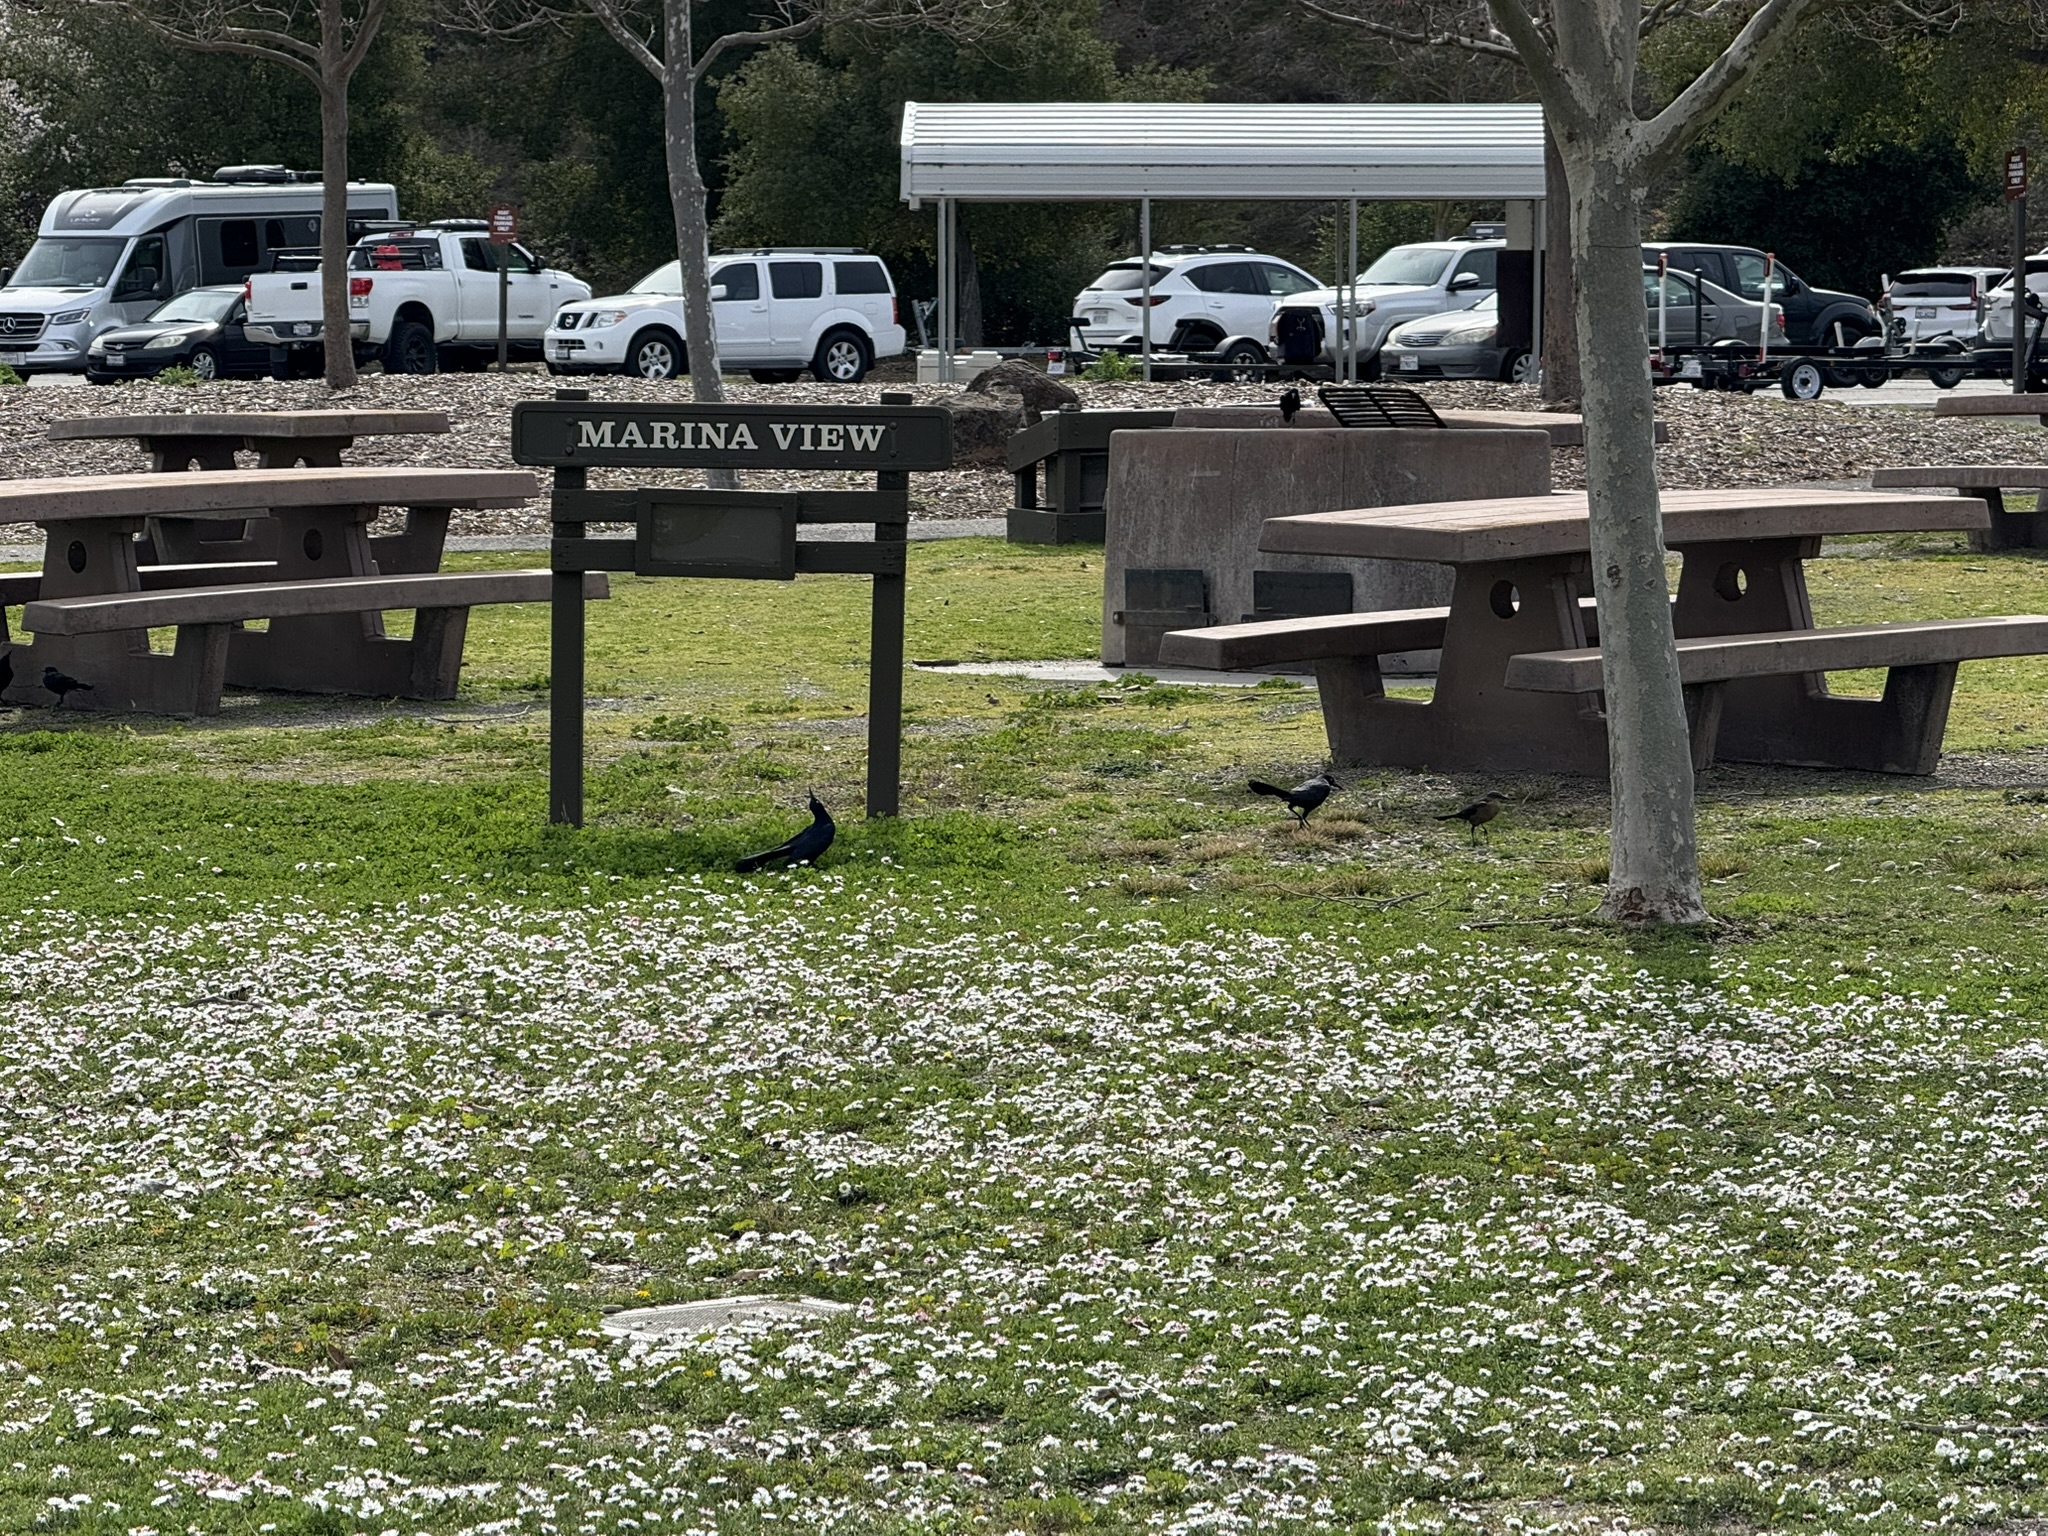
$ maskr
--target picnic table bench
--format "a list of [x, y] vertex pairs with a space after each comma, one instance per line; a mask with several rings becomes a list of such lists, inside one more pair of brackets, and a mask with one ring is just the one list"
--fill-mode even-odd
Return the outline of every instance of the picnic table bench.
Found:
[[[396, 572], [381, 570], [368, 524], [387, 505], [429, 511], [518, 506], [534, 494], [535, 478], [526, 471], [357, 467], [137, 474], [0, 482], [0, 521], [34, 521], [45, 530], [45, 558], [39, 575], [5, 579], [6, 598], [24, 605], [23, 626], [36, 640], [10, 646], [15, 675], [8, 702], [46, 703], [41, 674], [48, 665], [94, 685], [72, 707], [198, 715], [217, 712], [223, 686], [424, 698], [454, 695], [469, 608], [492, 603], [543, 601], [550, 595], [550, 571]], [[143, 565], [134, 535], [151, 518], [265, 523], [268, 559]], [[416, 614], [411, 638], [387, 637], [381, 614], [409, 608]], [[173, 653], [152, 653], [148, 629], [176, 626]], [[586, 578], [589, 596], [608, 594], [602, 574]], [[261, 631], [240, 626], [267, 619]]]
[[1936, 401], [1935, 414], [1938, 418], [1988, 418], [2033, 416], [2043, 425], [2048, 425], [2048, 393], [1999, 394], [1946, 395]]
[[[1266, 520], [1263, 550], [1431, 561], [1454, 567], [1454, 590], [1449, 606], [1176, 631], [1161, 645], [1162, 664], [1246, 668], [1291, 659], [1314, 661], [1333, 756], [1340, 761], [1449, 770], [1527, 770], [1602, 775], [1608, 767], [1596, 620], [1583, 591], [1589, 550], [1586, 495], [1582, 493], [1306, 514]], [[1665, 542], [1683, 559], [1672, 619], [1682, 645], [1697, 763], [1723, 759], [1925, 774], [1935, 763], [1958, 662], [2048, 650], [2048, 618], [1817, 628], [1803, 569], [1827, 535], [1983, 528], [1989, 515], [1981, 499], [1877, 492], [1747, 489], [1670, 492], [1661, 497]], [[1427, 703], [1386, 697], [1377, 658], [1431, 643], [1443, 647], [1436, 689]], [[1829, 694], [1826, 671], [1877, 666], [1892, 671], [1882, 700]]]
[[[2048, 547], [2048, 525], [2037, 517], [2041, 491], [2048, 490], [2048, 463], [2036, 464], [1913, 466], [1881, 468], [1872, 472], [1872, 487], [1882, 489], [1950, 489], [1984, 500], [1989, 512], [1989, 527], [1969, 533], [1970, 548], [1978, 552], [1993, 552], [2010, 548]], [[2037, 507], [2033, 512], [2017, 513], [2006, 507], [2003, 492], [2008, 488], [2035, 490]]]

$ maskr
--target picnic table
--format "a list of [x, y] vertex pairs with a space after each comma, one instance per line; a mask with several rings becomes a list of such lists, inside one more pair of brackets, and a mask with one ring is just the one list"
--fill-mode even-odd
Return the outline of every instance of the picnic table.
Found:
[[1936, 401], [1935, 414], [1938, 418], [1984, 418], [2033, 416], [2043, 425], [2048, 425], [2048, 394], [2038, 393], [1946, 395]]
[[[11, 703], [51, 703], [40, 682], [46, 665], [93, 685], [66, 705], [119, 712], [214, 714], [224, 686], [424, 698], [450, 698], [455, 690], [469, 607], [480, 604], [547, 601], [552, 577], [547, 570], [451, 572], [384, 569], [368, 526], [385, 506], [446, 518], [450, 510], [517, 507], [536, 493], [529, 471], [354, 467], [149, 473], [0, 481], [0, 522], [35, 522], [46, 535], [41, 572], [0, 578], [0, 601], [24, 605], [23, 627], [37, 638], [9, 646], [14, 678], [4, 697]], [[263, 524], [266, 559], [143, 563], [135, 536], [150, 521]], [[410, 638], [388, 637], [381, 614], [409, 608], [416, 614]], [[148, 629], [176, 626], [174, 653], [152, 653]], [[589, 578], [589, 595], [606, 596], [605, 577]]]
[[[1263, 551], [1436, 562], [1455, 571], [1449, 606], [1175, 631], [1164, 641], [1161, 664], [1245, 669], [1293, 659], [1315, 661], [1332, 753], [1338, 761], [1454, 771], [1525, 770], [1604, 775], [1608, 765], [1596, 613], [1584, 590], [1589, 554], [1587, 497], [1582, 493], [1325, 512], [1267, 519], [1260, 544]], [[1697, 767], [1719, 759], [1919, 773], [1932, 772], [1960, 660], [2048, 651], [2048, 617], [1817, 628], [1804, 572], [1826, 536], [1984, 528], [1988, 510], [1978, 498], [1808, 488], [1668, 491], [1661, 498], [1665, 543], [1683, 559], [1673, 610]], [[1434, 646], [1443, 650], [1434, 696], [1427, 703], [1386, 697], [1378, 656]], [[1882, 700], [1830, 695], [1824, 672], [1872, 667], [1891, 669]]]
[[[70, 418], [51, 423], [45, 435], [55, 441], [135, 438], [157, 472], [235, 469], [238, 449], [256, 453], [259, 468], [338, 467], [357, 437], [446, 434], [452, 427], [446, 412], [418, 410], [305, 410], [301, 411], [161, 413]], [[176, 521], [153, 517], [144, 528], [139, 556], [144, 564], [271, 559], [275, 552], [261, 542], [264, 524], [215, 519]], [[409, 513], [404, 531], [377, 539], [380, 567], [386, 571], [432, 571], [440, 564], [448, 514], [444, 508], [437, 513]]]
[[439, 411], [346, 410], [219, 413], [163, 413], [73, 418], [52, 422], [45, 435], [55, 441], [135, 438], [150, 457], [154, 471], [181, 471], [195, 464], [202, 469], [234, 470], [238, 449], [255, 452], [261, 468], [288, 468], [297, 465], [337, 467], [356, 438], [365, 436], [443, 434], [451, 430], [449, 416]]

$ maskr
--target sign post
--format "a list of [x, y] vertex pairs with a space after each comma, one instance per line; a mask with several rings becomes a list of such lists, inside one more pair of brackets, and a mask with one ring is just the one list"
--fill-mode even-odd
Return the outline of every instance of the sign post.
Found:
[[509, 308], [509, 266], [512, 244], [517, 238], [519, 211], [516, 205], [502, 204], [493, 207], [488, 220], [488, 239], [496, 249], [498, 260], [498, 366], [500, 373], [507, 371], [509, 366], [508, 312]]
[[2026, 342], [2026, 246], [2028, 159], [2024, 148], [2014, 148], [2006, 157], [2003, 195], [2013, 206], [2013, 350], [2012, 383], [2014, 393], [2026, 393], [2029, 378], [2028, 349]]
[[[884, 393], [878, 406], [667, 405], [591, 402], [586, 391], [564, 389], [551, 401], [522, 401], [512, 412], [513, 457], [517, 463], [553, 467], [551, 568], [550, 821], [579, 827], [583, 821], [585, 630], [583, 572], [600, 570], [719, 579], [791, 580], [801, 573], [872, 575], [867, 808], [870, 818], [899, 814], [909, 473], [952, 465], [951, 419], [937, 407], [916, 407], [907, 393]], [[748, 468], [875, 472], [875, 490], [732, 491], [644, 487], [589, 490], [587, 470], [592, 466], [658, 470]], [[873, 523], [875, 537], [869, 542], [801, 540], [802, 525]], [[587, 538], [589, 525], [630, 525], [631, 537]]]

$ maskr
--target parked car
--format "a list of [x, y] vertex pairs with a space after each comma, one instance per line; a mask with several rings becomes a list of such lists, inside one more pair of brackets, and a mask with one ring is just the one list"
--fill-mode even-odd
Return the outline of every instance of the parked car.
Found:
[[2010, 273], [2008, 268], [1969, 265], [1957, 265], [1909, 270], [1888, 281], [1879, 309], [1889, 318], [1888, 334], [1895, 343], [1913, 344], [1949, 335], [1964, 343], [1974, 342], [1982, 332], [1985, 303], [1991, 291]]
[[1320, 280], [1290, 263], [1241, 246], [1165, 247], [1154, 252], [1150, 260], [1150, 311], [1145, 313], [1147, 264], [1135, 258], [1113, 264], [1075, 298], [1071, 315], [1083, 320], [1082, 342], [1094, 350], [1140, 349], [1148, 330], [1154, 347], [1174, 346], [1191, 351], [1213, 351], [1233, 337], [1266, 338], [1276, 302], [1320, 288]]
[[[1715, 385], [1700, 365], [1699, 352], [1728, 347], [1748, 354], [1762, 349], [1763, 307], [1692, 273], [1668, 269], [1661, 285], [1654, 265], [1643, 268], [1643, 287], [1649, 345], [1654, 353], [1664, 349], [1670, 355], [1652, 371], [1653, 383], [1690, 382], [1703, 389]], [[1785, 307], [1774, 301], [1770, 307], [1771, 347], [1783, 348], [1788, 340]]]
[[1504, 348], [1498, 342], [1498, 296], [1496, 292], [1470, 306], [1401, 323], [1388, 333], [1380, 355], [1382, 373], [1388, 377], [1489, 379], [1521, 383], [1535, 380], [1535, 363], [1527, 348]]
[[203, 380], [231, 376], [261, 376], [270, 370], [269, 346], [246, 337], [246, 305], [243, 285], [196, 288], [159, 305], [144, 321], [107, 330], [92, 340], [87, 351], [86, 376], [91, 383], [108, 383], [126, 379], [151, 378], [172, 367], [186, 367]]
[[[1391, 330], [1402, 323], [1465, 309], [1496, 290], [1498, 254], [1506, 246], [1503, 239], [1460, 238], [1391, 247], [1358, 275], [1350, 316], [1355, 322], [1355, 352], [1362, 378], [1378, 376], [1381, 351]], [[1322, 287], [1290, 296], [1275, 309], [1267, 334], [1276, 357], [1287, 366], [1337, 363], [1338, 295], [1334, 288]]]
[[[1771, 298], [1784, 307], [1787, 345], [1800, 351], [1849, 350], [1865, 337], [1883, 335], [1883, 322], [1874, 304], [1855, 295], [1815, 288], [1779, 261], [1771, 270]], [[1661, 253], [1671, 270], [1691, 273], [1755, 305], [1763, 300], [1767, 253], [1751, 247], [1675, 242], [1645, 244], [1642, 248], [1643, 265], [1654, 267]]]
[[[480, 369], [496, 357], [499, 323], [498, 249], [488, 240], [488, 225], [479, 220], [446, 220], [410, 229], [368, 235], [348, 252], [350, 329], [357, 360], [380, 359], [386, 372], [416, 374]], [[254, 274], [249, 281], [249, 331], [252, 338], [277, 349], [272, 370], [282, 372], [289, 352], [321, 349], [323, 324], [321, 275], [316, 264]], [[509, 256], [507, 330], [511, 357], [540, 359], [543, 333], [562, 304], [589, 298], [589, 286], [568, 273], [548, 268], [523, 245], [505, 247]]]
[[[2005, 268], [1996, 288], [1987, 296], [1982, 336], [1987, 345], [2010, 348], [2013, 343], [2011, 268]], [[2048, 303], [2048, 250], [2026, 258], [2027, 290], [2038, 299]], [[2029, 336], [2033, 334], [2035, 321], [2029, 323]]]
[[[293, 172], [280, 165], [222, 166], [210, 181], [176, 177], [134, 179], [117, 186], [65, 191], [52, 200], [42, 217], [37, 239], [12, 273], [0, 269], [0, 363], [22, 372], [76, 372], [87, 367], [91, 342], [104, 331], [145, 320], [165, 301], [198, 287], [240, 283], [281, 249], [319, 242], [324, 194], [317, 173]], [[396, 217], [397, 193], [389, 183], [348, 183], [348, 222], [352, 231]]]
[[[858, 383], [878, 359], [903, 354], [907, 343], [893, 281], [882, 259], [857, 248], [805, 247], [716, 253], [711, 272], [714, 328], [722, 367], [747, 371], [762, 382], [791, 382], [807, 367], [820, 383]], [[668, 262], [634, 284], [628, 292], [563, 307], [545, 336], [545, 358], [554, 373], [620, 372], [658, 381], [687, 373], [680, 262]]]

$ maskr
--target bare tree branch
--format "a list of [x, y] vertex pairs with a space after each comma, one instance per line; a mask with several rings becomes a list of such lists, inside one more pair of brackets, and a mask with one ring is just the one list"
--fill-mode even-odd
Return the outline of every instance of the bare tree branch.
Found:
[[1652, 174], [1667, 168], [1691, 144], [1764, 63], [1783, 47], [1814, 0], [1764, 0], [1735, 38], [1678, 96], [1644, 127], [1643, 138]]
[[1452, 28], [1404, 28], [1353, 13], [1334, 10], [1316, 0], [1295, 0], [1300, 8], [1324, 20], [1361, 30], [1389, 41], [1412, 47], [1454, 46], [1469, 52], [1507, 58], [1518, 57], [1515, 48], [1508, 42], [1491, 37], [1482, 37]]

